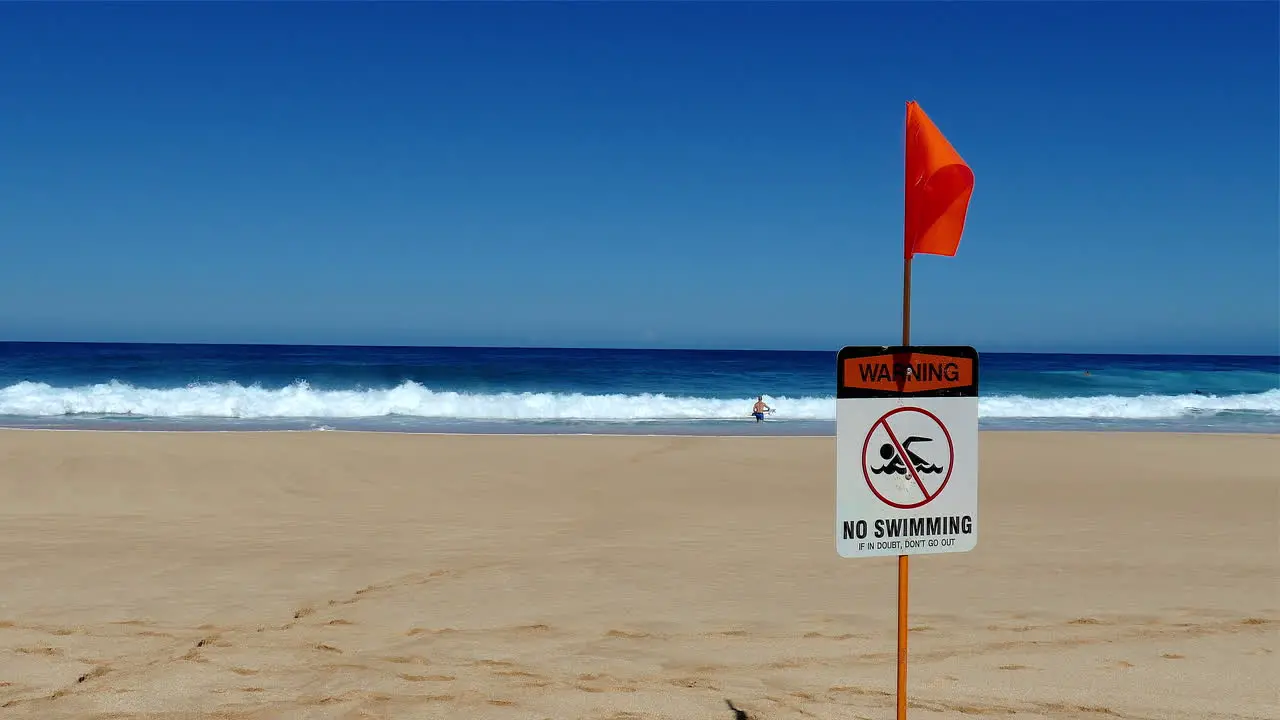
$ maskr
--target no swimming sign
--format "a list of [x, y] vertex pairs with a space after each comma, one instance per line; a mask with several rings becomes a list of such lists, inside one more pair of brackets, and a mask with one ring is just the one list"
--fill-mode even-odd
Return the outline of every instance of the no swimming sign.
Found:
[[837, 358], [837, 463], [836, 524], [837, 552], [844, 558], [965, 552], [976, 547], [978, 503], [978, 354], [974, 348], [959, 346], [873, 346], [843, 348]]

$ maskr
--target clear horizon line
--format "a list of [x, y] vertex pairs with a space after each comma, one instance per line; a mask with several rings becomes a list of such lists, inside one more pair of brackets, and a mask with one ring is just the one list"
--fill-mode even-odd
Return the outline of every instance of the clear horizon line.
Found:
[[[735, 347], [713, 348], [669, 347], [644, 347], [609, 345], [510, 345], [488, 344], [444, 345], [336, 343], [231, 342], [195, 341], [182, 342], [176, 341], [53, 340], [22, 340], [0, 339], [0, 345], [92, 345], [225, 347], [395, 349], [519, 350], [596, 350], [626, 352], [698, 352], [721, 353], [745, 352], [760, 353], [826, 353], [837, 354], [841, 348], [824, 349], [800, 348], [787, 349]], [[1280, 352], [1273, 354], [1246, 353], [1162, 352], [1132, 352], [1017, 350], [985, 351], [978, 349], [981, 354], [1005, 355], [1102, 356], [1229, 357], [1254, 358], [1280, 358]], [[892, 344], [879, 345], [867, 344], [876, 347], [892, 347]]]

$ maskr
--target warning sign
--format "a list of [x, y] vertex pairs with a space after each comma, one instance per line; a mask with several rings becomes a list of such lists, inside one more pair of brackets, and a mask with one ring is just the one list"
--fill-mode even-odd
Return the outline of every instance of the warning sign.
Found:
[[837, 372], [837, 551], [845, 558], [968, 551], [976, 547], [977, 491], [978, 355], [972, 347], [913, 347], [847, 347], [839, 354]]

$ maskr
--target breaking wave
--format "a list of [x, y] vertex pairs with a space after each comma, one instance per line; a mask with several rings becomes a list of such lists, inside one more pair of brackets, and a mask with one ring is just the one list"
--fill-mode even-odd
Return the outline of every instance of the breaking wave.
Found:
[[[68, 416], [132, 416], [170, 418], [270, 419], [275, 418], [371, 418], [395, 416], [451, 420], [499, 420], [522, 421], [557, 420], [618, 422], [740, 419], [746, 417], [755, 398], [726, 399], [655, 394], [592, 394], [545, 392], [507, 393], [475, 393], [434, 390], [410, 381], [388, 389], [319, 390], [302, 381], [276, 388], [225, 383], [200, 384], [174, 388], [149, 388], [115, 381], [74, 387], [57, 387], [38, 382], [22, 382], [0, 389], [0, 416], [41, 417]], [[1085, 396], [1040, 398], [1016, 395], [980, 398], [981, 418], [1168, 419], [1243, 412], [1280, 416], [1280, 388], [1259, 393], [1224, 395], [1197, 395]], [[834, 421], [834, 397], [765, 397], [777, 410], [774, 420]]]

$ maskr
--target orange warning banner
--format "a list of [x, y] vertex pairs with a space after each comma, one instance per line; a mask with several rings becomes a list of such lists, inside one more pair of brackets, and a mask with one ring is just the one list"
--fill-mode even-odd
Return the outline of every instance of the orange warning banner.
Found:
[[848, 388], [889, 392], [920, 392], [967, 387], [975, 384], [973, 358], [909, 352], [861, 357], [848, 357], [844, 359], [843, 376], [843, 386]]

